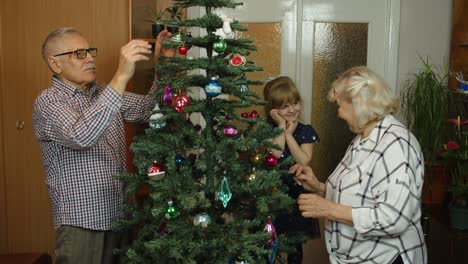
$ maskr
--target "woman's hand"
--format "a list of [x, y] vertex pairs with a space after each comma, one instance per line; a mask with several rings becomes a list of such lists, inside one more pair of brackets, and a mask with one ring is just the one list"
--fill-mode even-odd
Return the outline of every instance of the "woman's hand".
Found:
[[306, 218], [312, 218], [329, 217], [330, 213], [333, 209], [335, 203], [315, 194], [301, 194], [298, 198], [297, 202], [299, 206], [299, 210], [302, 212], [302, 216]]
[[279, 128], [286, 129], [286, 120], [282, 117], [279, 114], [279, 109], [271, 109], [270, 111], [270, 115], [274, 121], [275, 121]]
[[301, 194], [298, 198], [299, 209], [302, 213], [302, 216], [306, 218], [318, 218], [323, 217], [328, 219], [334, 221], [353, 226], [352, 210], [351, 206], [344, 205], [333, 202], [315, 194]]
[[298, 184], [303, 186], [307, 191], [325, 193], [325, 185], [317, 179], [311, 167], [304, 165], [299, 164], [295, 164], [290, 168], [288, 173], [290, 174], [294, 174], [295, 176], [295, 180]]

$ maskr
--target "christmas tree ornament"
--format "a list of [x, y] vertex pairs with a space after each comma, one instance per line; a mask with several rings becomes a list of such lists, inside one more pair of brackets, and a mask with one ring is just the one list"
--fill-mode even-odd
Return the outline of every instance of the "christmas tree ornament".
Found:
[[252, 172], [248, 175], [247, 175], [246, 179], [249, 181], [251, 181], [255, 180], [256, 176], [255, 168], [252, 168]]
[[183, 45], [178, 48], [179, 54], [183, 55], [187, 54], [188, 50], [188, 47], [184, 45]]
[[164, 176], [165, 172], [162, 166], [155, 161], [154, 161], [152, 165], [150, 165], [147, 169], [147, 174], [150, 179], [155, 180], [160, 180], [165, 177]]
[[183, 34], [179, 31], [175, 33], [174, 33], [171, 38], [171, 41], [178, 43], [183, 43], [184, 39], [183, 38]]
[[267, 245], [270, 250], [269, 257], [268, 255], [269, 264], [274, 264], [275, 260], [275, 257], [278, 245], [278, 240], [276, 230], [271, 220], [271, 217], [268, 217], [267, 222], [264, 228], [264, 232], [270, 233], [270, 237], [267, 243]]
[[196, 227], [197, 226], [201, 225], [201, 227], [205, 228], [209, 227], [208, 226], [212, 221], [212, 220], [209, 214], [205, 213], [201, 213], [194, 216], [193, 223]]
[[246, 84], [242, 84], [240, 87], [240, 92], [244, 93], [249, 91], [249, 89], [247, 85]]
[[217, 52], [218, 53], [222, 53], [227, 50], [227, 45], [225, 40], [221, 38], [217, 41], [213, 43], [213, 50]]
[[172, 98], [172, 105], [175, 110], [180, 113], [183, 112], [186, 106], [190, 105], [190, 101], [189, 97], [184, 94], [183, 95], [181, 90], [179, 90], [178, 93], [178, 95]]
[[166, 122], [162, 119], [164, 116], [162, 113], [158, 112], [160, 109], [158, 104], [157, 103], [153, 109], [153, 112], [157, 112], [150, 116], [149, 122], [149, 126], [154, 129], [158, 129], [162, 128], [166, 126]]
[[224, 176], [222, 181], [221, 182], [218, 192], [218, 196], [219, 198], [222, 202], [224, 207], [226, 208], [228, 203], [232, 197], [232, 194], [230, 190], [227, 178]]
[[165, 218], [169, 220], [172, 219], [176, 218], [180, 213], [179, 211], [174, 205], [172, 200], [169, 200], [168, 203], [168, 205], [165, 211]]
[[244, 260], [239, 260], [235, 258], [232, 258], [229, 262], [228, 264], [248, 264], [248, 262]]
[[230, 65], [233, 66], [241, 66], [245, 65], [246, 61], [245, 57], [244, 56], [237, 54], [233, 54], [235, 55], [232, 55], [229, 61]]
[[231, 21], [229, 20], [224, 20], [223, 22], [223, 26], [222, 28], [224, 33], [228, 35], [232, 33], [232, 30], [230, 24]]
[[224, 135], [229, 138], [231, 138], [235, 137], [238, 133], [237, 129], [229, 125], [225, 125], [224, 128]]
[[245, 112], [240, 114], [242, 115], [241, 116], [244, 118], [249, 118], [249, 113]]
[[249, 118], [252, 119], [256, 119], [260, 117], [259, 112], [258, 114], [257, 110], [253, 110], [249, 115]]
[[215, 77], [212, 77], [210, 81], [205, 86], [205, 91], [207, 96], [210, 97], [215, 97], [222, 93], [222, 88], [218, 81], [217, 81]]
[[194, 60], [194, 57], [192, 56], [188, 56], [187, 59], [190, 60]]
[[269, 167], [275, 167], [278, 163], [278, 158], [271, 153], [269, 153], [265, 159], [265, 165]]
[[249, 157], [249, 160], [251, 164], [255, 166], [256, 165], [260, 164], [261, 159], [262, 161], [262, 156], [261, 154], [256, 152], [252, 152]]
[[160, 227], [158, 228], [158, 232], [162, 234], [164, 236], [166, 236], [168, 233], [167, 225], [167, 221], [165, 220], [164, 219], [161, 223]]
[[164, 95], [163, 94], [163, 99], [166, 103], [167, 105], [171, 105], [172, 103], [172, 93], [171, 88], [168, 84], [165, 88]]
[[185, 38], [185, 43], [188, 49], [190, 49], [193, 45], [192, 43], [193, 39], [193, 35], [192, 37], [191, 32], [187, 32]]
[[[240, 89], [240, 91], [244, 93], [249, 91], [248, 85], [246, 84], [241, 84]], [[241, 81], [246, 82], [247, 82], [247, 78], [246, 77], [244, 73], [240, 79]]]
[[185, 158], [182, 154], [178, 153], [175, 157], [175, 162], [177, 166], [180, 166], [184, 164], [185, 162]]

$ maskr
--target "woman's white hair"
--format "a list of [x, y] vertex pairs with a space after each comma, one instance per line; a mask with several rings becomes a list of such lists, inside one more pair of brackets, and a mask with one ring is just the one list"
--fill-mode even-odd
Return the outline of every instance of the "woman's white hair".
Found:
[[358, 66], [349, 69], [340, 75], [338, 79], [333, 82], [328, 94], [328, 100], [335, 103], [337, 98], [351, 101], [355, 112], [356, 122], [355, 126], [360, 130], [364, 128], [369, 123], [373, 121], [378, 120], [389, 114], [395, 113], [399, 109], [400, 101], [398, 97], [394, 95], [392, 91], [383, 79], [374, 72], [366, 67], [362, 66]]

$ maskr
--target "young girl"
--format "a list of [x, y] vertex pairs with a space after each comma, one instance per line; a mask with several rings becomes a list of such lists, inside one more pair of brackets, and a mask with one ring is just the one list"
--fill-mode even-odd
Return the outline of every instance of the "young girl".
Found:
[[[272, 154], [277, 157], [280, 162], [291, 156], [294, 162], [300, 164], [308, 165], [312, 159], [313, 143], [319, 142], [319, 138], [316, 132], [312, 126], [304, 124], [298, 121], [302, 108], [302, 100], [299, 92], [293, 81], [288, 77], [282, 76], [268, 82], [264, 88], [264, 97], [267, 102], [265, 112], [271, 124], [283, 130], [282, 134], [273, 139], [273, 143], [277, 144], [282, 150], [271, 149]], [[286, 214], [280, 215], [276, 218], [274, 223], [278, 233], [301, 231], [306, 231], [311, 238], [316, 237], [320, 234], [317, 219], [307, 219], [302, 217], [296, 208], [292, 214]], [[282, 175], [283, 184], [289, 186], [289, 195], [295, 199], [304, 191], [303, 187], [298, 185], [294, 182], [293, 178], [288, 175]], [[302, 244], [298, 244], [295, 252], [288, 255], [288, 264], [298, 264], [302, 263]], [[288, 169], [292, 164], [289, 165], [280, 169]]]

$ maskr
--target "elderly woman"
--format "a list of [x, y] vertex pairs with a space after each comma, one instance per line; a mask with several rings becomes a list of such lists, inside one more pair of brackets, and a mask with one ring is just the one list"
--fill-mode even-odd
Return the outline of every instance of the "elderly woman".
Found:
[[345, 71], [332, 85], [327, 98], [332, 102], [336, 102], [339, 108], [337, 116], [346, 121], [352, 131], [357, 135], [349, 146], [345, 155], [325, 184], [319, 181], [310, 167], [298, 165], [293, 166], [289, 171], [304, 188], [312, 193], [300, 195], [298, 199], [299, 208], [305, 218], [325, 217], [325, 237], [331, 263], [427, 263], [426, 246], [420, 222], [421, 215], [420, 200], [423, 182], [424, 166], [423, 157], [418, 142], [411, 132], [391, 114], [397, 111], [399, 104], [384, 81], [372, 71], [364, 67], [355, 67]]

